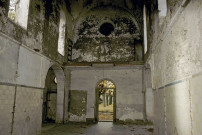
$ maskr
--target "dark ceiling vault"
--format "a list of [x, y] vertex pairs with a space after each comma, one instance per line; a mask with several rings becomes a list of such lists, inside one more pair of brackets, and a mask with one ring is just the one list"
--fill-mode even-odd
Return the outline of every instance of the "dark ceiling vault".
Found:
[[73, 43], [72, 46], [72, 60], [76, 62], [100, 62], [123, 61], [134, 61], [141, 58], [137, 58], [135, 53], [143, 50], [135, 50], [135, 41], [143, 41], [143, 12], [144, 0], [65, 0], [66, 8], [67, 6], [68, 13], [71, 18], [73, 27], [71, 27], [72, 31], [69, 35], [73, 35], [72, 38]]

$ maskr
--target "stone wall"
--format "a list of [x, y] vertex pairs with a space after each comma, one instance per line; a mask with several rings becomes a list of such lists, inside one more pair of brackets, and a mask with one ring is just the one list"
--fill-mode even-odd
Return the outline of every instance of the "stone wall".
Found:
[[15, 86], [1, 85], [0, 86], [0, 103], [1, 101], [0, 110], [0, 134], [3, 135], [7, 135], [11, 134], [12, 125], [13, 115], [14, 100], [15, 90]]
[[71, 71], [71, 77], [70, 90], [80, 90], [87, 91], [87, 110], [85, 118], [88, 119], [93, 119], [95, 118], [94, 114], [95, 104], [95, 89], [98, 83], [104, 79], [108, 79], [113, 81], [116, 86], [116, 119], [118, 119], [122, 121], [133, 120], [131, 121], [139, 120], [143, 120], [143, 107], [142, 82], [142, 67], [140, 66], [134, 66], [130, 67], [105, 67], [104, 71], [103, 72], [103, 68], [98, 68], [94, 67], [84, 68], [80, 67], [76, 68], [66, 67], [66, 71], [72, 70]]
[[[0, 57], [1, 65], [0, 80], [1, 86], [0, 90], [1, 92], [0, 97], [1, 103], [0, 110], [0, 133], [6, 135], [11, 134], [17, 134], [15, 135], [21, 134], [25, 135], [36, 134], [41, 129], [42, 115], [42, 109], [43, 89], [45, 86], [45, 80], [47, 72], [49, 68], [52, 64], [51, 60], [44, 56], [30, 49], [16, 41], [9, 38], [1, 33], [0, 39], [1, 43], [1, 50]], [[63, 88], [64, 91], [64, 85]]]
[[22, 87], [18, 86], [16, 90], [15, 105], [14, 113], [13, 126], [13, 135], [20, 135], [18, 134], [27, 135], [34, 135], [40, 132], [41, 128], [42, 118], [42, 107], [43, 93], [43, 89], [32, 88]]
[[[108, 9], [100, 9], [97, 11], [92, 11], [87, 17], [83, 19], [77, 31], [78, 38], [73, 46], [72, 59], [75, 62], [104, 62], [135, 61], [136, 59], [142, 60], [143, 57], [137, 58], [138, 53], [143, 54], [143, 49], [139, 50], [135, 48], [136, 44], [135, 40], [142, 40], [141, 30], [140, 29], [141, 25], [139, 25], [137, 20], [142, 20], [142, 18], [134, 18], [127, 13], [127, 12], [115, 10], [114, 11], [110, 8]], [[101, 28], [104, 27], [104, 24], [107, 25], [104, 29], [104, 31], [111, 28], [113, 29], [108, 35], [104, 35]], [[137, 9], [138, 11], [141, 12], [141, 9]], [[142, 45], [142, 42], [139, 43]], [[110, 26], [110, 28], [106, 28]], [[135, 58], [135, 54], [137, 54], [136, 56]]]
[[162, 26], [159, 27], [159, 32], [154, 37], [152, 45], [152, 52], [150, 56], [150, 61], [152, 72], [152, 85], [155, 90], [154, 94], [155, 96], [154, 115], [155, 135], [162, 135], [166, 134], [179, 135], [197, 135], [202, 133], [199, 126], [201, 124], [199, 121], [201, 113], [201, 108], [195, 104], [201, 102], [201, 99], [196, 96], [196, 93], [200, 93], [201, 86], [200, 86], [202, 67], [202, 50], [201, 46], [202, 40], [201, 34], [202, 28], [201, 18], [202, 14], [202, 2], [199, 0], [194, 1], [190, 1], [187, 6], [186, 3], [182, 3], [182, 1], [172, 4], [172, 7], [168, 8], [168, 12], [166, 17]]
[[69, 106], [69, 121], [78, 122], [86, 122], [87, 104], [87, 91], [83, 90], [71, 90], [69, 95], [70, 99]]
[[[63, 57], [55, 50], [57, 50], [59, 30], [59, 25], [60, 9], [62, 9], [66, 12], [67, 16], [67, 19], [71, 20], [66, 9], [64, 2], [61, 0], [58, 1], [54, 0], [49, 1], [43, 0], [45, 1], [37, 0], [30, 0], [29, 13], [28, 18], [27, 29], [24, 28], [7, 17], [9, 6], [9, 0], [1, 3], [0, 8], [0, 32], [1, 32], [13, 39], [34, 50], [41, 53], [50, 58], [61, 63], [67, 60], [67, 56]], [[69, 21], [68, 24], [71, 24], [71, 21]], [[65, 40], [67, 45], [68, 40]], [[64, 47], [67, 48], [67, 46]]]
[[20, 134], [25, 135], [36, 134], [40, 131], [41, 127], [42, 113], [42, 96], [43, 98], [42, 91], [43, 89], [32, 88], [24, 87], [19, 86], [17, 87], [10, 85], [0, 85], [1, 90], [0, 91], [1, 94], [0, 99], [1, 103], [0, 110], [0, 134], [3, 135], [11, 135], [9, 134], [18, 135]]
[[[42, 108], [43, 90], [45, 87], [45, 81], [48, 70], [51, 66], [54, 66], [54, 72], [57, 72], [57, 76], [59, 81], [58, 89], [60, 89], [57, 102], [57, 110], [56, 122], [63, 122], [64, 86], [64, 73], [60, 66], [64, 62], [67, 60], [67, 56], [61, 56], [57, 50], [58, 45], [59, 23], [60, 10], [63, 9], [67, 16], [67, 19], [71, 20], [65, 5], [64, 1], [53, 0], [49, 1], [34, 0], [30, 0], [28, 20], [27, 29], [16, 23], [7, 17], [9, 5], [9, 0], [5, 1], [4, 0], [0, 2], [0, 64], [1, 62], [0, 71], [0, 99], [1, 103], [0, 108], [0, 134], [5, 135], [15, 134], [16, 135], [28, 135], [35, 134], [41, 129], [42, 117]], [[71, 21], [68, 21], [68, 27], [71, 26]], [[67, 40], [66, 39], [65, 49], [67, 46]], [[66, 32], [67, 36], [69, 31]]]

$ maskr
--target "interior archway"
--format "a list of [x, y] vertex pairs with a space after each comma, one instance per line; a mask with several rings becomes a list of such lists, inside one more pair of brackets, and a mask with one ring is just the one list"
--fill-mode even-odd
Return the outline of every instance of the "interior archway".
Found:
[[53, 69], [51, 67], [48, 71], [47, 76], [45, 82], [45, 88], [43, 92], [43, 103], [42, 116], [42, 120], [43, 124], [46, 123], [55, 123], [56, 119], [57, 102], [57, 79]]
[[52, 65], [49, 69], [46, 76], [45, 87], [43, 94], [43, 110], [42, 114], [43, 114], [42, 120], [43, 124], [45, 122], [51, 122], [60, 123], [64, 122], [64, 118], [65, 114], [64, 110], [65, 102], [64, 104], [65, 86], [65, 79], [64, 72], [62, 68], [56, 65]]
[[96, 87], [96, 101], [95, 118], [97, 122], [105, 121], [110, 122], [117, 120], [116, 119], [116, 88], [115, 84], [111, 81], [107, 79], [106, 79], [99, 82]]

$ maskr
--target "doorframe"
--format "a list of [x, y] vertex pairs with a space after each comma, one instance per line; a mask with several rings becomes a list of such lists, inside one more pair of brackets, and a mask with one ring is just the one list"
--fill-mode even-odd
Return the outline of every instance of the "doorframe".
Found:
[[[67, 100], [65, 96], [66, 92], [65, 89], [66, 91], [65, 82], [65, 76], [63, 68], [59, 65], [54, 63], [50, 63], [50, 65], [48, 69], [46, 71], [46, 76], [44, 76], [44, 82], [45, 82], [49, 71], [51, 69], [53, 69], [54, 72], [57, 80], [57, 99], [56, 104], [57, 102], [56, 111], [56, 121], [54, 122], [59, 123], [64, 123], [65, 119], [66, 112], [65, 107], [66, 109], [66, 103], [65, 101]], [[46, 86], [46, 84], [44, 83], [44, 89]], [[43, 109], [43, 104], [42, 107]], [[43, 113], [42, 111], [41, 113]]]
[[[95, 99], [94, 114], [94, 119], [96, 123], [100, 121], [99, 120], [98, 116], [99, 110], [98, 111], [99, 107], [99, 91], [98, 93], [99, 88], [97, 88], [98, 84], [103, 81], [106, 80], [110, 81], [114, 84], [115, 88], [112, 89], [114, 89], [113, 100], [113, 122], [116, 122], [116, 92], [117, 88], [115, 82], [110, 79], [103, 79], [99, 81], [98, 81], [95, 88]], [[108, 89], [107, 87], [106, 89]]]

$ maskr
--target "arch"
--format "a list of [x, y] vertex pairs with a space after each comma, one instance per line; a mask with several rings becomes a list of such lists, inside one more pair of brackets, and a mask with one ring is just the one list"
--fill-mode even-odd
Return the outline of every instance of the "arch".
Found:
[[102, 21], [98, 24], [98, 28], [101, 28], [99, 27], [105, 23], [111, 23], [115, 28], [115, 26], [114, 22], [108, 19]]
[[[133, 14], [128, 11], [121, 8], [117, 9], [113, 9], [113, 13], [111, 10], [113, 8], [107, 7], [109, 8], [96, 8], [92, 10], [88, 10], [84, 12], [82, 12], [82, 13], [76, 21], [75, 24], [73, 31], [74, 31], [73, 38], [73, 42], [77, 42], [75, 41], [79, 38], [77, 34], [78, 34], [78, 30], [79, 28], [86, 19], [88, 17], [92, 15], [98, 14], [99, 15], [106, 15], [105, 20], [98, 25], [99, 28], [101, 24], [105, 22], [108, 22], [114, 24], [110, 19], [112, 16], [111, 16], [112, 14], [114, 18], [119, 12], [119, 16], [127, 18], [132, 21], [137, 29], [137, 30], [139, 34], [140, 37], [141, 30], [139, 25], [138, 22]], [[109, 18], [106, 18], [107, 17]]]
[[56, 103], [57, 101], [56, 106], [56, 121], [54, 122], [59, 123], [63, 123], [64, 121], [65, 111], [64, 106], [65, 108], [65, 95], [64, 97], [65, 93], [65, 75], [63, 69], [58, 65], [52, 63], [48, 70], [47, 71], [46, 75], [47, 77], [48, 71], [51, 67], [52, 68], [55, 74], [57, 81], [57, 99]]
[[[98, 87], [99, 83], [100, 83], [106, 80], [111, 82], [114, 86], [115, 87], [111, 89], [114, 89], [113, 94], [113, 122], [116, 122], [116, 85], [114, 81], [110, 79], [106, 78], [104, 79], [102, 79], [97, 82], [95, 88], [95, 106], [94, 110], [95, 108], [94, 112], [94, 116], [95, 122], [98, 122], [99, 120], [99, 113], [98, 115], [99, 111], [99, 94], [98, 90], [101, 88]], [[111, 88], [107, 88], [105, 89], [109, 89]]]
[[117, 88], [116, 84], [113, 80], [108, 78], [103, 78], [105, 79], [101, 79], [96, 83], [95, 88], [97, 87], [99, 83], [105, 80], [109, 80], [111, 82], [115, 85], [115, 88]]

